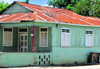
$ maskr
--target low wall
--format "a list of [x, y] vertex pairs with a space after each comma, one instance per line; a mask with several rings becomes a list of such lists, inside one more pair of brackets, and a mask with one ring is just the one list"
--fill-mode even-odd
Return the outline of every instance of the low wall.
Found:
[[52, 53], [0, 53], [0, 67], [7, 67], [18, 66], [22, 66], [35, 65], [48, 65], [52, 64]]
[[8, 67], [21, 66], [36, 65], [48, 65], [55, 64], [53, 65], [62, 64], [67, 64], [82, 63], [87, 63], [88, 55], [89, 57], [90, 52], [99, 52], [100, 54], [100, 47], [88, 48], [66, 48], [62, 47], [64, 48], [60, 47], [52, 47], [52, 52], [46, 53], [0, 53], [0, 67]]
[[56, 64], [54, 65], [59, 64], [68, 64], [81, 63], [87, 63], [88, 55], [89, 57], [90, 52], [99, 52], [100, 54], [100, 47], [96, 47], [86, 48], [73, 48], [59, 47], [53, 47], [52, 51], [53, 53], [53, 64]]

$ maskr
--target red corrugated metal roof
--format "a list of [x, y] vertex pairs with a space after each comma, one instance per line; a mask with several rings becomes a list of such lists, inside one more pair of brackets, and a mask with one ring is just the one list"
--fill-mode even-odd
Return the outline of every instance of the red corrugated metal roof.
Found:
[[44, 7], [38, 5], [28, 4], [16, 1], [14, 2], [17, 3], [21, 5], [26, 7], [27, 8], [33, 10], [34, 12], [19, 13], [15, 13], [9, 14], [0, 15], [0, 21], [3, 21], [1, 22], [6, 21], [24, 21], [22, 20], [26, 21], [25, 20], [31, 21], [38, 20], [46, 21], [61, 22], [75, 24], [90, 25], [98, 25], [99, 27], [100, 23], [100, 19], [95, 17], [82, 16], [77, 14], [76, 13], [66, 9], [61, 9], [49, 7], [42, 6]]

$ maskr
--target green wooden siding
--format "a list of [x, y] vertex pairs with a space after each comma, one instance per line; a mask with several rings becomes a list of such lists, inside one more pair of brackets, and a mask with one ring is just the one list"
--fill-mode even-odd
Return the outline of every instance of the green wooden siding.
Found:
[[70, 43], [70, 48], [75, 47], [76, 48], [81, 47], [85, 47], [85, 30], [88, 29], [95, 31], [94, 32], [94, 36], [93, 34], [94, 38], [93, 41], [94, 41], [93, 45], [94, 44], [93, 46], [95, 47], [99, 47], [99, 28], [97, 27], [83, 27], [77, 26], [63, 25], [59, 25], [58, 28], [54, 27], [52, 29], [52, 37], [53, 35], [52, 40], [52, 46], [60, 47], [61, 45], [61, 28], [70, 28], [71, 32], [70, 36], [71, 34]]
[[16, 31], [18, 31], [17, 27], [14, 27], [13, 30], [13, 46], [3, 46], [3, 27], [0, 27], [0, 35], [1, 33], [0, 38], [0, 51], [8, 51], [6, 52], [10, 51], [8, 52], [13, 51], [15, 51], [13, 52], [17, 51], [18, 47], [17, 48], [18, 44], [18, 39], [17, 41], [18, 36], [18, 32]]
[[[16, 3], [11, 7], [7, 9], [7, 10], [2, 13], [2, 14], [6, 14], [17, 13], [29, 12], [33, 12], [32, 11], [28, 9], [23, 6]], [[12, 12], [12, 10], [13, 10], [13, 11]]]
[[48, 47], [39, 47], [39, 36], [40, 38], [39, 32], [39, 28], [41, 27], [37, 27], [36, 30], [36, 51], [39, 52], [50, 52], [52, 47], [51, 45], [53, 44], [51, 43], [52, 41], [51, 42], [52, 38], [51, 29], [52, 28], [48, 27]]
[[[12, 51], [10, 52], [16, 52], [18, 49], [18, 27], [13, 27], [13, 46], [3, 46], [3, 27], [0, 27], [0, 34], [1, 32], [0, 39], [0, 51], [4, 51], [8, 52]], [[30, 35], [31, 33], [31, 27], [28, 27], [28, 32], [29, 30], [28, 35], [28, 51], [31, 52], [32, 52], [32, 40], [31, 42], [32, 39]]]

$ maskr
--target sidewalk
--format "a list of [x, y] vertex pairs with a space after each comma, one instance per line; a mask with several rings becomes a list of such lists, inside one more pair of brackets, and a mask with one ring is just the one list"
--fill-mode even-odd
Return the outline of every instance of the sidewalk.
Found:
[[37, 66], [29, 67], [22, 67], [10, 68], [0, 68], [1, 69], [100, 69], [100, 65], [90, 65], [86, 66], [63, 66], [65, 67], [57, 66], [38, 66], [36, 67]]

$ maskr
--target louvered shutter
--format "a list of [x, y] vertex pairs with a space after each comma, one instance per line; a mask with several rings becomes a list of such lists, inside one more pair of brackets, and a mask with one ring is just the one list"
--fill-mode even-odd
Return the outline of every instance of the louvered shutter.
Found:
[[48, 33], [47, 28], [43, 29], [42, 27], [42, 31], [40, 27], [40, 29], [40, 47], [47, 47], [48, 45], [48, 36], [47, 31]]
[[7, 34], [7, 43], [8, 45], [12, 45], [12, 34], [13, 33], [9, 32]]
[[87, 32], [86, 35], [86, 39], [85, 40], [86, 46], [93, 46], [93, 31], [85, 31]]
[[65, 46], [69, 46], [70, 42], [70, 38], [69, 34], [65, 34]]
[[61, 46], [64, 47], [62, 46], [66, 47], [69, 47], [70, 45], [70, 30], [68, 29], [62, 29], [61, 38]]

